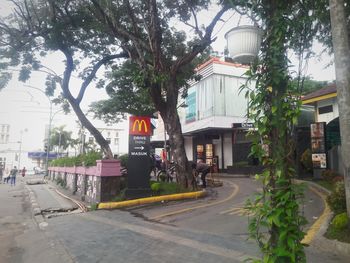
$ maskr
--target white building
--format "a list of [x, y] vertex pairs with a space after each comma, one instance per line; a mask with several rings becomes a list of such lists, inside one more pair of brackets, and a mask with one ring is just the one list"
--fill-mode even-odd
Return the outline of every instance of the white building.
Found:
[[[104, 138], [109, 142], [110, 147], [113, 154], [116, 155], [126, 154], [128, 151], [128, 131], [127, 127], [128, 127], [127, 121], [123, 121], [123, 122], [112, 126], [108, 126], [102, 127], [97, 128], [101, 133]], [[90, 133], [86, 131], [85, 138], [85, 142], [88, 142], [95, 145], [96, 149], [100, 148], [99, 147], [94, 138]]]
[[308, 94], [302, 98], [303, 105], [307, 105], [314, 106], [315, 110], [315, 122], [326, 122], [327, 124], [339, 116], [339, 112], [337, 100], [337, 92], [335, 84], [332, 84], [328, 86]]
[[[247, 161], [251, 142], [247, 139], [246, 134], [247, 129], [233, 129], [233, 123], [237, 124], [248, 123], [247, 116], [247, 111], [248, 101], [245, 97], [245, 91], [241, 92], [241, 86], [246, 83], [247, 79], [244, 75], [248, 68], [240, 64], [225, 61], [218, 58], [212, 58], [197, 68], [198, 73], [201, 77], [200, 81], [190, 83], [190, 87], [185, 101], [180, 101], [178, 105], [186, 105], [178, 108], [183, 134], [185, 138], [185, 148], [187, 156], [190, 161], [195, 161], [200, 158], [205, 160], [209, 164], [213, 163], [221, 170], [228, 170], [234, 163]], [[154, 133], [152, 140], [160, 141], [164, 139], [164, 132], [163, 123], [159, 124]], [[248, 84], [253, 87], [253, 83]]]

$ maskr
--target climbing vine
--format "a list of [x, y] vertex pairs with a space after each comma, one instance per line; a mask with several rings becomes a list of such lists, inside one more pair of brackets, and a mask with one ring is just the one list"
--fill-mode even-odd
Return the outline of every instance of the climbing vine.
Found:
[[[310, 47], [310, 38], [305, 36], [304, 32], [311, 31], [312, 24], [310, 21], [294, 20], [297, 16], [308, 18], [306, 1], [302, 1], [304, 5], [299, 5], [301, 1], [290, 1], [264, 0], [262, 1], [252, 1], [251, 9], [260, 17], [264, 31], [261, 52], [256, 62], [252, 64], [250, 69], [247, 73], [249, 80], [256, 80], [255, 90], [246, 88], [246, 96], [249, 100], [249, 118], [253, 120], [258, 133], [252, 147], [251, 153], [258, 158], [266, 169], [256, 177], [263, 183], [263, 191], [253, 200], [247, 201], [247, 207], [253, 215], [249, 223], [249, 230], [250, 236], [256, 239], [263, 254], [263, 260], [255, 262], [306, 262], [302, 240], [305, 234], [301, 227], [306, 224], [306, 220], [300, 213], [299, 205], [303, 192], [300, 187], [291, 182], [296, 173], [293, 163], [293, 155], [294, 151], [292, 137], [293, 128], [297, 121], [301, 104], [297, 90], [291, 86], [287, 52], [287, 48], [297, 44], [300, 51]], [[293, 16], [292, 10], [298, 10]], [[296, 34], [299, 29], [299, 38]]]

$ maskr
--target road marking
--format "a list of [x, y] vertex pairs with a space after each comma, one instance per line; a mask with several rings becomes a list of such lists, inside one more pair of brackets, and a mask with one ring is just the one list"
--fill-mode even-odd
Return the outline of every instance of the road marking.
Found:
[[208, 253], [227, 258], [232, 259], [236, 261], [244, 262], [250, 258], [256, 259], [256, 257], [247, 254], [237, 250], [224, 248], [212, 245], [195, 240], [174, 235], [174, 233], [168, 233], [157, 230], [151, 229], [148, 227], [144, 227], [139, 225], [135, 225], [114, 220], [108, 219], [104, 217], [100, 217], [92, 214], [91, 212], [86, 214], [80, 214], [83, 218], [97, 222], [110, 225], [122, 229], [126, 229], [133, 232], [155, 239], [173, 243], [191, 248], [206, 253]]
[[237, 184], [226, 181], [228, 184], [232, 185], [234, 189], [232, 193], [226, 198], [222, 200], [215, 202], [187, 208], [170, 212], [163, 214], [150, 218], [148, 219], [155, 220], [165, 217], [179, 214], [194, 210], [219, 204], [223, 203], [230, 200], [236, 196], [239, 191], [239, 187]]
[[249, 211], [250, 210], [245, 207], [244, 203], [241, 203], [237, 204], [231, 208], [227, 210], [225, 210], [219, 213], [221, 215], [232, 215], [245, 216], [249, 216], [253, 215], [253, 213]]
[[324, 209], [322, 214], [321, 215], [314, 223], [309, 229], [301, 242], [304, 244], [310, 244], [315, 237], [316, 235], [319, 231], [322, 225], [325, 221], [331, 212], [331, 211], [326, 201], [326, 195], [322, 193], [314, 187], [308, 186], [310, 190], [317, 194], [319, 196], [320, 196], [324, 204]]

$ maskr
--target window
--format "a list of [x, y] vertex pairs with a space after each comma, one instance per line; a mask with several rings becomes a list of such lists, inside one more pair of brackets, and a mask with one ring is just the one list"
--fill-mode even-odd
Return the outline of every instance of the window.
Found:
[[94, 138], [93, 137], [89, 137], [89, 143], [94, 143]]
[[117, 145], [119, 142], [118, 138], [115, 138], [114, 141], [114, 145]]
[[119, 133], [117, 131], [115, 137], [118, 138], [119, 137]]
[[106, 140], [108, 143], [109, 145], [111, 142], [111, 138], [106, 138]]
[[320, 107], [318, 108], [318, 112], [319, 114], [323, 114], [333, 112], [333, 106], [331, 105], [326, 105], [328, 106]]

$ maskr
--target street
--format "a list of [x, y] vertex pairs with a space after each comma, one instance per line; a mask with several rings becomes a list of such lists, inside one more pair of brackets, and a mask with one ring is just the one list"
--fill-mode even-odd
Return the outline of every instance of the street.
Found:
[[[243, 206], [246, 199], [259, 189], [258, 183], [248, 178], [225, 178], [223, 187], [208, 188], [208, 197], [202, 199], [187, 201], [168, 202], [119, 210], [102, 210], [85, 213], [69, 213], [45, 219], [48, 225], [41, 231], [32, 219], [28, 201], [26, 197], [23, 184], [19, 184], [13, 188], [8, 185], [0, 185], [1, 199], [7, 205], [1, 206], [1, 236], [0, 240], [1, 262], [23, 262], [27, 263], [42, 262], [168, 262], [241, 262], [246, 259], [260, 256], [256, 244], [253, 240], [247, 240], [247, 231], [248, 215]], [[305, 195], [303, 212], [309, 221], [308, 227], [316, 220], [323, 210], [323, 203], [317, 194], [308, 190]], [[349, 259], [315, 250], [311, 247], [307, 248], [308, 262], [349, 262]], [[44, 197], [43, 187], [36, 185], [30, 187], [40, 194], [39, 199]]]

